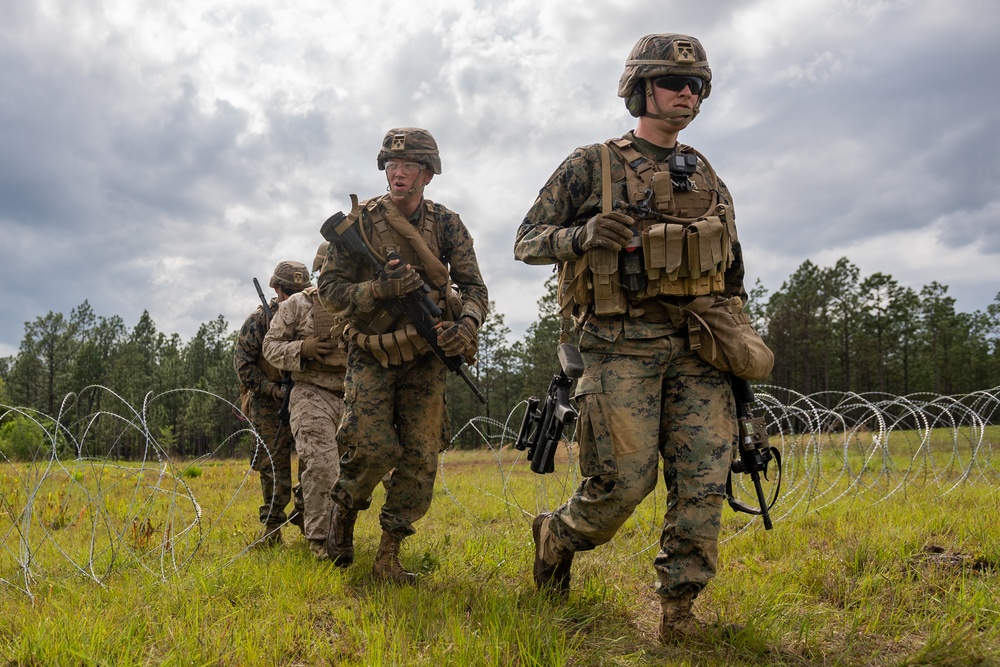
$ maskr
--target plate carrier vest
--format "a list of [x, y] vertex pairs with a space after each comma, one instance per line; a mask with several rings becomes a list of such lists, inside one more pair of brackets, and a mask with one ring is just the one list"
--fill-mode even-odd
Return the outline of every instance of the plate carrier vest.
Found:
[[[646, 286], [636, 291], [626, 289], [621, 280], [619, 253], [603, 248], [592, 248], [580, 259], [563, 263], [560, 268], [560, 305], [565, 316], [572, 315], [578, 323], [591, 311], [600, 316], [641, 315], [653, 321], [664, 321], [667, 316], [661, 297], [692, 297], [723, 292], [725, 288], [725, 271], [733, 262], [732, 244], [737, 237], [731, 204], [720, 202], [718, 177], [705, 157], [690, 147], [678, 143], [676, 153], [697, 155], [697, 170], [690, 175], [690, 189], [676, 188], [665, 163], [658, 163], [642, 155], [630, 139], [611, 139], [600, 145], [602, 162], [602, 213], [623, 205], [612, 202], [610, 152], [614, 151], [625, 168], [627, 196], [636, 225], [633, 229], [640, 238]], [[650, 213], [645, 217], [633, 211], [648, 204]]]
[[[376, 308], [368, 313], [355, 313], [347, 330], [347, 337], [363, 349], [369, 352], [385, 367], [402, 364], [433, 351], [406, 316], [395, 316], [383, 305], [376, 303]], [[361, 202], [361, 213], [373, 228], [372, 238], [368, 240], [360, 220], [355, 223], [365, 242], [379, 260], [385, 262], [388, 255], [395, 251], [400, 255], [402, 264], [410, 264], [431, 288], [429, 296], [442, 310], [441, 321], [453, 321], [461, 315], [462, 307], [461, 297], [452, 289], [450, 277], [443, 285], [430, 284], [427, 270], [411, 243], [394, 230], [386, 218], [378, 197]], [[421, 215], [424, 224], [420, 232], [420, 238], [436, 258], [441, 256], [437, 223], [432, 200], [423, 199]]]

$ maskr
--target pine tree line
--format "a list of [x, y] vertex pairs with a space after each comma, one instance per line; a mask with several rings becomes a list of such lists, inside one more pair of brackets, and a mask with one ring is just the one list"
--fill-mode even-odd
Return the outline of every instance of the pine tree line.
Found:
[[[37, 419], [56, 439], [61, 454], [130, 458], [152, 454], [145, 448], [151, 439], [174, 455], [195, 456], [209, 453], [246, 425], [229, 403], [238, 403], [238, 388], [231, 359], [236, 336], [222, 316], [200, 326], [195, 336], [185, 344], [178, 335], [159, 332], [147, 310], [130, 330], [120, 316], [96, 317], [87, 300], [68, 315], [51, 312], [26, 324], [18, 355], [0, 360], [0, 403], [23, 409], [27, 414], [6, 413], [0, 427], [0, 446], [6, 454], [28, 459], [45, 452], [52, 443], [31, 420]], [[230, 440], [229, 451], [239, 444]]]
[[[52, 312], [27, 324], [18, 355], [0, 359], [0, 404], [19, 406], [59, 420], [86, 449], [82, 456], [141, 456], [146, 431], [175, 455], [203, 455], [223, 446], [226, 452], [247, 452], [250, 439], [231, 437], [247, 426], [232, 409], [240, 391], [231, 360], [236, 333], [221, 316], [201, 326], [190, 342], [158, 331], [147, 311], [130, 330], [120, 317], [97, 317], [86, 301], [66, 316]], [[844, 258], [828, 269], [806, 261], [771, 295], [758, 282], [747, 307], [756, 326], [775, 353], [776, 363], [769, 383], [803, 394], [830, 392], [879, 392], [902, 395], [926, 392], [941, 394], [967, 393], [1000, 385], [1000, 293], [984, 312], [958, 313], [945, 285], [933, 282], [917, 292], [880, 272], [862, 279], [859, 269]], [[456, 375], [449, 376], [448, 401], [452, 427], [456, 432], [473, 417], [485, 417], [517, 430], [523, 406], [514, 413], [525, 397], [542, 395], [558, 368], [555, 350], [559, 337], [555, 276], [551, 276], [539, 304], [539, 316], [520, 340], [513, 340], [502, 313], [493, 310], [481, 330], [478, 361], [471, 374], [490, 401], [483, 407]], [[0, 445], [5, 453], [24, 454], [41, 445], [23, 434], [32, 432], [11, 412], [0, 423]], [[458, 447], [481, 446], [483, 438], [468, 428], [453, 443]]]

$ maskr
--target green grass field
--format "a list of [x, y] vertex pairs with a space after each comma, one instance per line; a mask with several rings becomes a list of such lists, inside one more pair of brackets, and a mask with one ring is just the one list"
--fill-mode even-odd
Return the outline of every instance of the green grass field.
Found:
[[[874, 466], [870, 455], [828, 447], [811, 462], [809, 453], [788, 457], [790, 496], [774, 509], [775, 530], [765, 532], [757, 521], [725, 509], [720, 573], [697, 601], [701, 617], [745, 624], [744, 631], [724, 639], [713, 632], [679, 647], [661, 647], [654, 637], [659, 610], [652, 569], [665, 502], [662, 486], [648, 498], [611, 544], [577, 556], [569, 602], [556, 601], [535, 593], [530, 574], [533, 552], [529, 521], [536, 512], [556, 506], [570, 494], [579, 478], [563, 456], [554, 475], [536, 476], [511, 452], [445, 452], [433, 507], [404, 545], [402, 563], [422, 575], [415, 588], [376, 584], [371, 575], [382, 489], [358, 524], [356, 562], [346, 571], [313, 559], [295, 528], [286, 525], [283, 548], [247, 550], [257, 530], [258, 482], [244, 461], [205, 461], [143, 466], [86, 461], [38, 466], [3, 464], [0, 542], [0, 665], [725, 665], [1000, 665], [1000, 486], [994, 473], [971, 475], [937, 457], [933, 476], [905, 476], [907, 455], [891, 466]], [[933, 451], [947, 457], [947, 437]]]

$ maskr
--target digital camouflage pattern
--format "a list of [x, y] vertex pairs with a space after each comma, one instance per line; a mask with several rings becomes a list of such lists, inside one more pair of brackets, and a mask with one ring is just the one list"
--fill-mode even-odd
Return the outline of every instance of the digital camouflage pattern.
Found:
[[686, 336], [665, 336], [644, 341], [645, 352], [650, 356], [618, 354], [614, 343], [584, 332], [579, 341], [586, 368], [574, 395], [581, 410], [576, 433], [580, 448], [580, 470], [585, 478], [570, 501], [554, 511], [550, 526], [556, 543], [575, 551], [589, 550], [610, 540], [657, 483], [659, 456], [664, 459], [664, 479], [667, 491], [667, 510], [661, 537], [661, 551], [653, 563], [659, 579], [658, 591], [665, 597], [676, 597], [690, 589], [696, 595], [716, 572], [721, 512], [735, 433], [735, 411], [727, 377], [687, 349]]
[[[284, 523], [288, 519], [285, 509], [292, 499], [292, 454], [295, 444], [290, 430], [286, 424], [276, 445], [274, 440], [278, 430], [280, 402], [272, 398], [272, 390], [281, 384], [267, 375], [281, 379], [275, 368], [266, 369], [268, 365], [262, 355], [262, 343], [267, 330], [267, 319], [261, 305], [245, 321], [240, 330], [234, 353], [234, 367], [243, 390], [250, 392], [249, 412], [247, 416], [260, 437], [251, 458], [251, 467], [260, 474], [263, 502], [259, 509], [259, 520], [268, 527], [275, 527]], [[272, 298], [269, 304], [272, 313], [278, 309], [278, 298]]]
[[[444, 395], [447, 369], [431, 352], [409, 362], [385, 368], [369, 353], [351, 342], [349, 347], [345, 414], [338, 439], [347, 452], [341, 461], [341, 475], [332, 493], [334, 501], [349, 509], [367, 509], [372, 491], [388, 471], [394, 469], [379, 520], [384, 530], [399, 539], [414, 533], [413, 523], [423, 516], [430, 506], [439, 453], [446, 446], [447, 420]], [[471, 317], [479, 326], [488, 313], [488, 293], [479, 269], [472, 238], [459, 216], [440, 204], [422, 201], [411, 222], [420, 228], [433, 224], [441, 257], [462, 300], [461, 316]], [[369, 264], [337, 244], [331, 244], [318, 283], [320, 296], [328, 309], [356, 316], [372, 311], [377, 304], [364, 284], [375, 277]], [[362, 212], [361, 222], [365, 236], [371, 239], [373, 229]]]
[[286, 260], [279, 263], [276, 267], [269, 281], [269, 287], [274, 288], [279, 286], [290, 292], [297, 292], [303, 290], [311, 284], [311, 280], [309, 271], [304, 264], [296, 261]]
[[406, 364], [385, 368], [371, 355], [352, 344], [348, 357], [346, 412], [340, 426], [339, 441], [345, 453], [341, 463], [341, 475], [332, 492], [333, 500], [348, 509], [363, 510], [370, 506], [372, 492], [388, 471], [393, 470], [379, 519], [382, 530], [400, 539], [415, 533], [414, 523], [425, 515], [431, 504], [439, 454], [447, 444], [444, 439], [447, 430], [444, 391], [448, 369], [433, 355], [426, 355]]
[[[648, 321], [640, 317], [598, 317], [590, 313], [577, 330], [586, 369], [575, 390], [580, 412], [577, 429], [583, 481], [572, 497], [542, 524], [540, 552], [559, 560], [576, 551], [588, 550], [609, 541], [658, 481], [658, 456], [663, 459], [668, 499], [659, 553], [654, 562], [659, 581], [658, 593], [665, 599], [700, 591], [716, 571], [721, 510], [735, 433], [735, 416], [731, 391], [726, 377], [688, 349], [683, 322]], [[576, 228], [601, 211], [601, 170], [600, 143], [577, 148], [552, 174], [516, 232], [515, 258], [530, 264], [550, 264], [578, 259], [571, 244]], [[737, 240], [733, 243], [734, 262], [726, 272], [725, 293], [744, 297], [742, 252]], [[628, 201], [624, 166], [615, 151], [611, 151], [612, 197]], [[652, 147], [627, 134], [641, 155], [662, 163], [671, 151]], [[720, 183], [720, 198], [731, 204], [729, 192]], [[678, 297], [661, 297], [676, 306]]]
[[386, 161], [392, 160], [411, 161], [423, 164], [435, 174], [441, 174], [441, 162], [437, 144], [430, 132], [420, 128], [405, 127], [389, 129], [382, 142], [382, 148], [377, 157], [378, 170], [384, 170]]
[[699, 77], [707, 83], [700, 97], [701, 101], [708, 98], [711, 91], [712, 72], [708, 64], [706, 51], [699, 40], [691, 36], [675, 33], [647, 35], [639, 40], [633, 48], [628, 57], [618, 85], [618, 97], [626, 98], [633, 94], [636, 86], [643, 79], [669, 75], [687, 75]]
[[312, 542], [326, 541], [331, 507], [329, 493], [339, 475], [338, 427], [344, 410], [343, 392], [345, 368], [343, 364], [317, 365], [301, 357], [302, 340], [316, 334], [314, 306], [316, 287], [309, 287], [282, 302], [264, 339], [263, 347], [266, 358], [278, 368], [291, 372], [294, 385], [290, 401], [290, 424], [299, 458], [301, 487], [304, 505], [304, 536]]

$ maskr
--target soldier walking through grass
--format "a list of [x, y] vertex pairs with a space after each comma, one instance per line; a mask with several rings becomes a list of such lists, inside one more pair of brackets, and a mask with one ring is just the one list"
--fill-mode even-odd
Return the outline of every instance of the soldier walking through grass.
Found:
[[[342, 340], [345, 321], [326, 310], [320, 303], [316, 287], [311, 285], [281, 303], [264, 340], [264, 355], [275, 367], [291, 373], [294, 384], [290, 400], [290, 427], [295, 439], [301, 470], [301, 484], [304, 509], [304, 534], [313, 555], [320, 559], [327, 559], [325, 546], [331, 506], [329, 492], [339, 473], [338, 426], [344, 410], [344, 383], [346, 368], [346, 353]], [[326, 243], [320, 245], [312, 269], [316, 272], [326, 257]]]
[[[284, 398], [284, 388], [280, 371], [267, 361], [263, 353], [263, 342], [272, 318], [277, 311], [280, 303], [311, 284], [308, 271], [302, 263], [285, 260], [277, 265], [268, 283], [277, 295], [270, 300], [266, 313], [263, 303], [246, 319], [240, 330], [234, 354], [233, 364], [241, 385], [241, 408], [255, 428], [260, 438], [252, 456], [251, 467], [260, 474], [263, 501], [259, 509], [259, 519], [263, 525], [258, 544], [267, 546], [281, 543], [280, 527], [288, 520], [302, 529], [301, 499], [292, 490], [292, 453], [295, 446], [293, 435], [287, 425], [280, 425], [279, 411]], [[286, 515], [285, 508], [295, 495], [295, 508], [291, 516]]]
[[[388, 180], [388, 193], [363, 202], [346, 222], [355, 226], [384, 269], [377, 273], [369, 263], [339, 243], [332, 243], [317, 284], [324, 304], [349, 316], [346, 410], [338, 439], [346, 452], [341, 462], [341, 475], [331, 491], [334, 505], [327, 546], [334, 563], [347, 567], [354, 559], [353, 530], [358, 511], [369, 507], [372, 489], [392, 470], [379, 520], [383, 532], [374, 562], [375, 577], [393, 582], [414, 583], [416, 576], [399, 563], [401, 540], [415, 532], [414, 524], [429, 510], [440, 451], [447, 445], [449, 428], [445, 406], [446, 366], [418, 333], [408, 315], [392, 308], [393, 302], [429, 285], [429, 299], [441, 309], [436, 340], [445, 356], [472, 359], [477, 346], [478, 330], [487, 315], [488, 298], [469, 231], [456, 213], [423, 197], [425, 188], [442, 169], [437, 144], [429, 132], [418, 128], [395, 128], [386, 133], [376, 161]], [[389, 260], [394, 251], [401, 258]]]
[[663, 464], [668, 500], [658, 553], [654, 561], [662, 612], [658, 637], [670, 643], [700, 630], [692, 602], [716, 573], [721, 512], [735, 433], [734, 399], [725, 373], [707, 362], [690, 347], [687, 307], [697, 297], [746, 299], [742, 250], [736, 234], [731, 194], [701, 153], [676, 141], [712, 90], [712, 74], [700, 41], [682, 34], [655, 34], [641, 38], [628, 57], [617, 89], [638, 126], [622, 137], [577, 148], [551, 175], [517, 231], [514, 256], [525, 263], [560, 265], [560, 304], [567, 318], [572, 317], [585, 368], [574, 393], [581, 411], [577, 427], [582, 483], [566, 504], [536, 517], [532, 527], [536, 550], [533, 576], [537, 587], [567, 596], [574, 554], [608, 542], [657, 484], [659, 459]]

